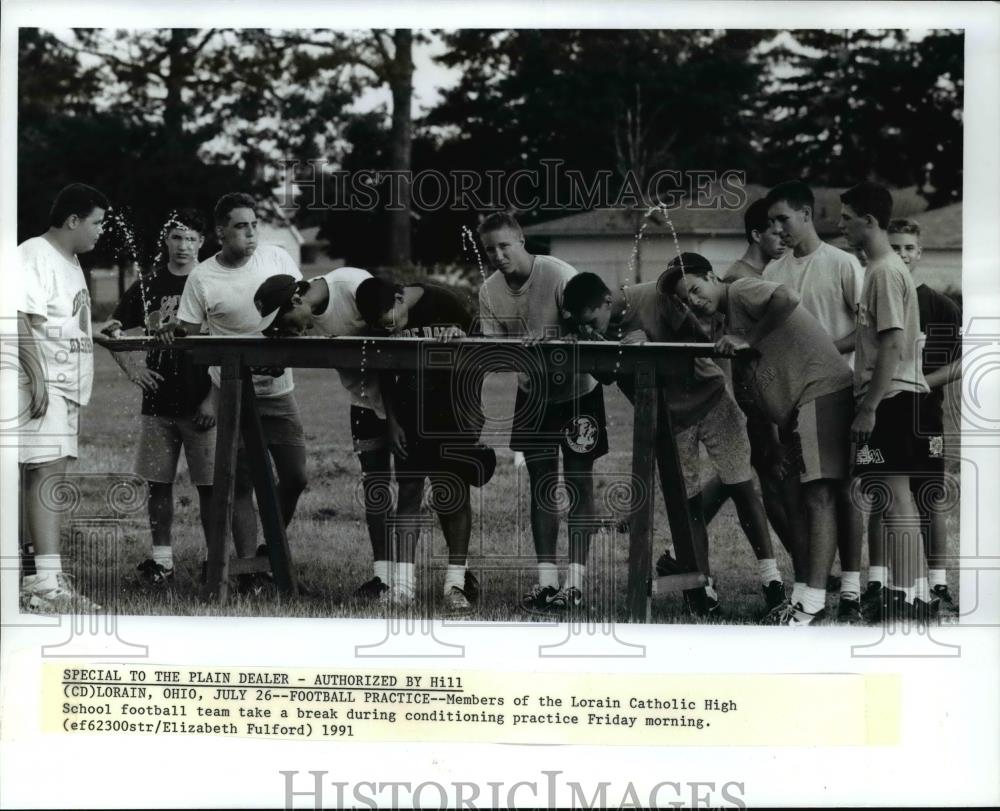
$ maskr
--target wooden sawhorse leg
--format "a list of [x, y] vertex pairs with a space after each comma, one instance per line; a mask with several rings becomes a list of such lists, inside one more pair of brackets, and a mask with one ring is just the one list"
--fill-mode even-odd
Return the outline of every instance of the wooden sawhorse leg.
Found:
[[[630, 622], [650, 622], [650, 612], [653, 528], [656, 497], [655, 464], [658, 453], [662, 453], [661, 477], [670, 528], [674, 542], [693, 549], [693, 534], [684, 479], [668, 409], [659, 407], [660, 399], [655, 366], [645, 364], [635, 367], [634, 379], [633, 479], [646, 485], [634, 487], [630, 523], [629, 573], [627, 606]], [[704, 576], [698, 573], [659, 577], [658, 582], [669, 580], [673, 589], [696, 587], [704, 583]]]
[[[214, 480], [208, 536], [208, 560], [202, 594], [204, 600], [216, 599], [224, 605], [228, 596], [228, 579], [230, 571], [239, 574], [272, 569], [278, 588], [287, 593], [296, 594], [297, 589], [274, 480], [263, 436], [251, 379], [238, 360], [222, 367], [218, 409]], [[237, 560], [230, 566], [227, 546], [232, 533], [232, 522], [237, 464], [239, 429], [242, 429], [248, 464], [251, 472], [270, 560], [257, 559]]]
[[232, 518], [235, 488], [238, 433], [241, 417], [242, 368], [238, 358], [220, 368], [220, 390], [217, 411], [217, 424], [214, 478], [207, 537], [208, 552], [205, 581], [202, 587], [202, 600], [216, 599], [224, 604], [228, 596], [228, 564], [227, 545], [232, 532]]
[[[298, 591], [276, 486], [256, 404], [256, 399], [251, 378], [247, 376], [243, 380], [242, 431], [247, 459], [250, 468], [265, 541], [269, 556], [269, 565], [279, 589], [288, 594], [295, 595]], [[247, 567], [252, 571], [267, 567]]]

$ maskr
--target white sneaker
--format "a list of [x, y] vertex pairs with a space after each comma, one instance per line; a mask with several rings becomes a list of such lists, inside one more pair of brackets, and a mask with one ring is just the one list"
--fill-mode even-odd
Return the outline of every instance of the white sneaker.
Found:
[[447, 611], [451, 614], [466, 614], [472, 612], [472, 606], [463, 590], [456, 586], [451, 586], [444, 596], [444, 604]]
[[20, 594], [20, 602], [23, 610], [35, 613], [58, 614], [72, 614], [93, 613], [101, 610], [101, 606], [78, 592], [71, 586], [69, 573], [61, 572], [56, 574], [54, 584], [52, 579], [37, 575], [23, 577]]

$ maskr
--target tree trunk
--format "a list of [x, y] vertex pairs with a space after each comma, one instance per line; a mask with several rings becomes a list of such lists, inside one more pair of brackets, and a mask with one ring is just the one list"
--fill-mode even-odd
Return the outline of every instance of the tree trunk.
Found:
[[390, 170], [404, 173], [399, 181], [393, 180], [399, 191], [398, 210], [389, 210], [388, 263], [396, 267], [410, 266], [411, 261], [411, 199], [410, 176], [412, 145], [412, 128], [411, 111], [413, 70], [412, 53], [412, 29], [396, 29], [393, 34], [394, 54], [388, 73], [393, 106], [390, 145]]

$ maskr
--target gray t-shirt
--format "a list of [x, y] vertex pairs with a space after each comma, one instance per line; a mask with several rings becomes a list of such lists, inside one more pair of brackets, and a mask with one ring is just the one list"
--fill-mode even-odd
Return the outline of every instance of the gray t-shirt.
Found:
[[[812, 314], [802, 305], [794, 291], [788, 291], [798, 305], [781, 324], [754, 346], [761, 356], [747, 362], [745, 374], [741, 376], [752, 398], [778, 426], [784, 426], [795, 409], [822, 396], [851, 386], [851, 369], [838, 351], [832, 339]], [[726, 332], [744, 338], [761, 319], [778, 284], [748, 277], [733, 282], [729, 287]]]
[[868, 263], [857, 314], [856, 356], [854, 379], [855, 398], [859, 403], [867, 391], [874, 371], [879, 347], [878, 335], [887, 330], [900, 329], [903, 333], [901, 353], [885, 399], [906, 390], [920, 394], [929, 391], [921, 366], [920, 328], [918, 298], [914, 282], [901, 259], [894, 252]]
[[[694, 317], [680, 311], [659, 296], [656, 281], [627, 286], [623, 291], [627, 306], [620, 320], [612, 325], [615, 331], [611, 337], [624, 337], [635, 331], [641, 331], [650, 342], [697, 342], [702, 340], [699, 327], [688, 322]], [[675, 432], [696, 424], [707, 414], [723, 394], [725, 387], [725, 376], [721, 368], [709, 358], [694, 358], [692, 374], [680, 379], [670, 379], [663, 381], [660, 387], [661, 394], [669, 410]], [[631, 379], [619, 379], [619, 386], [631, 397]]]
[[[572, 266], [554, 257], [536, 254], [528, 279], [518, 290], [511, 290], [501, 272], [495, 271], [481, 287], [479, 293], [479, 306], [482, 334], [488, 337], [519, 337], [556, 338], [562, 335], [560, 312], [565, 285], [577, 272]], [[598, 383], [589, 373], [566, 376], [555, 373], [547, 376], [547, 401], [562, 402], [580, 397], [594, 389]], [[528, 373], [518, 373], [518, 383], [521, 390], [528, 391], [531, 385]]]

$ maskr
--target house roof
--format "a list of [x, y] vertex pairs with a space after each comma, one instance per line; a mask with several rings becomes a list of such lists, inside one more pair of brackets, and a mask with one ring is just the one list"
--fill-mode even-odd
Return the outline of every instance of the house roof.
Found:
[[924, 248], [939, 249], [962, 249], [962, 203], [958, 202], [936, 209], [923, 212], [915, 217], [921, 228], [921, 244]]
[[[525, 227], [524, 232], [531, 236], [577, 236], [581, 237], [622, 236], [634, 237], [643, 212], [630, 208], [599, 208]], [[736, 209], [723, 207], [724, 197], [718, 197], [719, 205], [712, 207], [696, 206], [688, 199], [668, 212], [674, 227], [679, 234], [744, 234], [743, 208]], [[840, 211], [840, 195], [844, 188], [816, 187], [812, 189], [815, 197], [814, 219], [820, 236], [838, 235], [837, 223]], [[894, 201], [894, 216], [913, 216], [924, 211], [928, 203], [917, 193], [916, 186], [892, 190]], [[660, 215], [653, 215], [651, 223], [646, 232], [669, 233], [670, 229]], [[766, 196], [766, 187], [751, 184], [745, 187], [748, 202]]]

